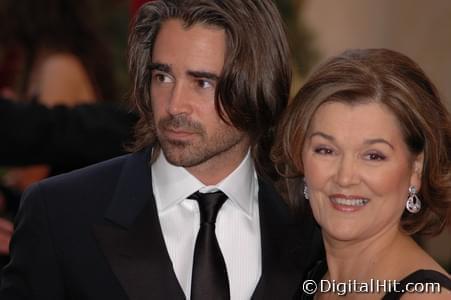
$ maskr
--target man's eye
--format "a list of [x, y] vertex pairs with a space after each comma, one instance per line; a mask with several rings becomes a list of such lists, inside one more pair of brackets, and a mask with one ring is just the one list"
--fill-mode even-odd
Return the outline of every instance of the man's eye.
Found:
[[153, 77], [157, 82], [164, 83], [170, 83], [172, 82], [172, 78], [169, 76], [165, 74], [159, 73], [155, 73], [153, 76]]
[[199, 79], [198, 81], [197, 79], [197, 84], [200, 88], [205, 89], [214, 87], [214, 85], [211, 81], [207, 80]]

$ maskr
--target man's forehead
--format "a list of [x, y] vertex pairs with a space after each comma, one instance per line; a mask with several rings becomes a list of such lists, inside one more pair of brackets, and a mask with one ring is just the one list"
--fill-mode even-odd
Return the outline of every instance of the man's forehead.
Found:
[[226, 32], [224, 27], [219, 25], [220, 24], [209, 23], [205, 21], [193, 22], [187, 22], [184, 20], [180, 18], [170, 18], [165, 20], [160, 24], [159, 29], [156, 35], [156, 39], [161, 32], [162, 28], [167, 27], [172, 27], [171, 25], [177, 24], [177, 27], [187, 32], [193, 29], [199, 28], [210, 31], [223, 32], [225, 35], [225, 31]]
[[222, 69], [224, 62], [226, 48], [225, 43], [225, 35], [224, 30], [201, 24], [197, 24], [187, 27], [184, 26], [181, 20], [177, 19], [171, 19], [163, 23], [153, 45], [151, 63], [165, 64], [172, 67], [177, 66], [185, 66], [193, 70], [202, 70], [209, 69], [215, 73]]
[[194, 26], [199, 26], [203, 27], [207, 29], [214, 30], [220, 30], [225, 31], [225, 30], [224, 26], [210, 22], [206, 21], [201, 21], [193, 22], [189, 23], [181, 19], [174, 18], [171, 20], [179, 20], [184, 28], [187, 29], [189, 29]]

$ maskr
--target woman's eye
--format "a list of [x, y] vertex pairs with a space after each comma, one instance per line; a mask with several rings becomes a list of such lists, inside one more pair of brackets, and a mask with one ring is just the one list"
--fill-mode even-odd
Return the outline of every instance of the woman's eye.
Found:
[[323, 147], [319, 147], [314, 149], [314, 152], [321, 155], [329, 155], [333, 154], [333, 150], [329, 148]]
[[373, 153], [369, 153], [365, 155], [365, 157], [367, 160], [376, 161], [381, 161], [386, 159], [387, 158], [383, 155], [379, 153], [371, 152]]

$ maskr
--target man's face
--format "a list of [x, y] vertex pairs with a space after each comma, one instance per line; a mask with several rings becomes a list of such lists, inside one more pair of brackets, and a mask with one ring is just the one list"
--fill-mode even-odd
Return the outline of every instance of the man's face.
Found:
[[153, 113], [157, 136], [164, 154], [170, 163], [187, 168], [193, 168], [208, 164], [217, 163], [218, 159], [241, 160], [244, 150], [248, 148], [247, 134], [225, 123], [219, 116], [215, 106], [215, 89], [224, 64], [225, 50], [225, 31], [216, 27], [198, 24], [185, 29], [181, 20], [171, 19], [163, 23], [158, 34], [153, 49], [151, 71], [151, 97]]

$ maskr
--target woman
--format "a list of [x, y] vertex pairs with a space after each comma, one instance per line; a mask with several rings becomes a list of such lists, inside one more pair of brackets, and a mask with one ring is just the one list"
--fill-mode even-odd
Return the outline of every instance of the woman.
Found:
[[[59, 105], [70, 106], [93, 103], [98, 100], [114, 101], [115, 94], [111, 60], [108, 47], [100, 38], [89, 13], [89, 2], [82, 0], [45, 0], [41, 1], [27, 0], [21, 1], [3, 0], [0, 10], [0, 53], [5, 58], [0, 63], [0, 86], [0, 93], [8, 92], [8, 96], [38, 102], [50, 107]], [[4, 199], [0, 196], [0, 215], [13, 213], [11, 207], [17, 207], [20, 195], [29, 185], [50, 175], [61, 173], [80, 166], [78, 161], [70, 161], [60, 165], [38, 165], [10, 168], [0, 176], [0, 188], [6, 190]], [[7, 254], [12, 225], [9, 221], [0, 218], [0, 269], [3, 264], [1, 255]], [[40, 149], [30, 149], [30, 155], [34, 155]], [[9, 207], [2, 209], [2, 204]], [[16, 130], [24, 130], [25, 126]]]
[[[451, 194], [451, 117], [437, 95], [436, 89], [417, 65], [404, 55], [385, 49], [349, 50], [321, 65], [310, 77], [294, 99], [281, 123], [279, 134], [280, 140], [273, 152], [274, 160], [285, 175], [291, 176], [288, 186], [290, 203], [297, 205], [307, 200], [315, 218], [322, 229], [327, 261], [317, 265], [309, 275], [311, 279], [339, 283], [353, 281], [370, 284], [372, 280], [397, 280], [397, 290], [405, 289], [404, 283], [432, 281], [441, 284], [441, 292], [410, 293], [412, 286], [408, 286], [409, 293], [385, 293], [384, 289], [369, 294], [347, 291], [352, 299], [384, 299], [444, 299], [450, 299], [451, 281], [449, 274], [415, 243], [412, 234], [438, 234], [449, 221]], [[318, 293], [313, 296], [304, 295], [305, 298], [326, 299], [339, 297], [337, 293]]]
[[[82, 0], [52, 0], [36, 1], [28, 0], [20, 1], [6, 0], [2, 8], [3, 17], [0, 32], [0, 43], [15, 58], [14, 62], [17, 73], [10, 76], [17, 79], [10, 88], [19, 98], [38, 102], [49, 107], [59, 105], [72, 106], [106, 100], [111, 101], [115, 96], [112, 63], [107, 45], [103, 42], [92, 18], [89, 2]], [[70, 169], [65, 166], [54, 166], [51, 170], [45, 165], [18, 168], [10, 170], [4, 178], [4, 183], [8, 186], [23, 191], [32, 183], [48, 176], [64, 172]]]

